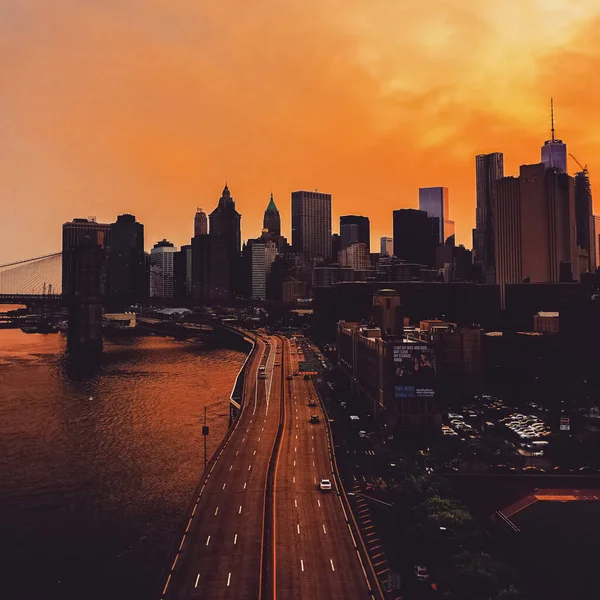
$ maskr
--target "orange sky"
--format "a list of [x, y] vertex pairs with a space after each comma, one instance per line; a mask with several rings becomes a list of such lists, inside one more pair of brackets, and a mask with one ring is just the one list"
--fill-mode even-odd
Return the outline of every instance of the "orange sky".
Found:
[[165, 237], [178, 245], [189, 242], [196, 206], [214, 209], [226, 177], [242, 218], [243, 238], [258, 236], [271, 189], [281, 213], [285, 236], [289, 234], [290, 192], [296, 189], [319, 189], [333, 194], [334, 232], [340, 214], [357, 213], [370, 216], [374, 244], [380, 235], [392, 235], [391, 210], [418, 206], [418, 187], [442, 185], [450, 188], [450, 216], [456, 221], [458, 241], [470, 247], [475, 205], [474, 154], [503, 150], [507, 174], [515, 174], [520, 163], [539, 161], [539, 147], [549, 135], [549, 97], [555, 96], [558, 136], [567, 142], [569, 150], [589, 167], [593, 186], [600, 169], [600, 81], [600, 4], [595, 0], [352, 0], [227, 0], [216, 2], [188, 0], [25, 0], [0, 3], [0, 263], [59, 250], [62, 221], [93, 215], [103, 221], [113, 221], [118, 213], [133, 212], [146, 226], [146, 247]]

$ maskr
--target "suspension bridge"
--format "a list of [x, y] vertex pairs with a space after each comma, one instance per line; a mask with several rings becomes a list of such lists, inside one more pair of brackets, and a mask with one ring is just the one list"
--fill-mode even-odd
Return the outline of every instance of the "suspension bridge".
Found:
[[62, 252], [58, 252], [46, 255], [0, 265], [0, 304], [20, 304], [43, 299], [48, 300], [60, 300], [62, 296]]

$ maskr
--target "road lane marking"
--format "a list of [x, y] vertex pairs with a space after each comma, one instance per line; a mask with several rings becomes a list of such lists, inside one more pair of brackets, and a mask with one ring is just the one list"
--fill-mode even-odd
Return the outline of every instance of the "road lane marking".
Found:
[[192, 518], [190, 518], [187, 525], [185, 532], [186, 533], [188, 532], [192, 522]]
[[330, 563], [331, 565], [332, 571], [336, 571], [335, 570], [334, 564], [332, 559], [330, 559]]
[[208, 546], [210, 541], [211, 536], [209, 534], [206, 541], [206, 546]]
[[242, 440], [242, 444], [245, 440], [245, 436]]
[[231, 577], [231, 571], [228, 575], [227, 583], [227, 587], [231, 586], [230, 585]]
[[320, 500], [317, 500], [319, 508], [321, 505]]
[[296, 466], [296, 462], [294, 459], [293, 464], [294, 468]]
[[294, 452], [297, 452], [297, 447], [295, 447], [294, 450]]
[[316, 478], [312, 478], [314, 479], [314, 483], [316, 484], [317, 482]]
[[302, 572], [304, 572], [305, 568], [304, 570], [304, 564], [303, 559], [300, 559], [301, 567]]
[[[194, 516], [197, 506], [198, 502], [197, 504], [197, 501], [193, 508], [193, 510], [191, 514], [192, 518]], [[191, 519], [190, 520], [191, 522]]]
[[237, 543], [237, 539], [238, 535], [236, 533], [234, 536], [234, 542], [233, 542], [235, 546]]
[[170, 582], [171, 576], [171, 574], [169, 574], [164, 588], [162, 594], [163, 592], [163, 597], [166, 592], [167, 589]]
[[246, 433], [250, 432], [249, 431], [249, 428], [247, 428]]
[[224, 482], [222, 490], [223, 489], [224, 490], [226, 486], [226, 482], [225, 484]]
[[249, 465], [248, 467], [248, 471], [250, 471], [252, 467], [252, 465]]
[[239, 449], [238, 452], [237, 450], [235, 455], [237, 456], [239, 453]]
[[258, 442], [260, 442], [261, 438], [259, 436], [258, 438]]
[[315, 462], [313, 460], [312, 464], [313, 468], [315, 466]]
[[297, 506], [297, 499], [294, 500], [295, 506], [296, 508]]
[[233, 468], [233, 465], [231, 465], [229, 470], [230, 472]]
[[325, 525], [323, 523], [323, 530], [325, 534], [327, 533]]
[[256, 449], [253, 453], [253, 456], [256, 455]]
[[196, 578], [194, 587], [197, 588], [200, 576], [200, 573], [198, 573]]
[[239, 509], [238, 514], [241, 514], [242, 510], [242, 505], [240, 505]]
[[173, 571], [178, 560], [179, 556], [179, 552], [177, 553], [171, 568], [171, 572]]
[[248, 482], [245, 482], [243, 488], [246, 489], [247, 483]]
[[300, 526], [301, 525], [297, 524], [297, 533], [300, 534]]
[[264, 427], [260, 429], [262, 430], [260, 431], [264, 431]]
[[293, 476], [293, 483], [295, 483], [295, 476]]
[[215, 514], [215, 517], [218, 513], [219, 507], [217, 506], [215, 510], [214, 516]]

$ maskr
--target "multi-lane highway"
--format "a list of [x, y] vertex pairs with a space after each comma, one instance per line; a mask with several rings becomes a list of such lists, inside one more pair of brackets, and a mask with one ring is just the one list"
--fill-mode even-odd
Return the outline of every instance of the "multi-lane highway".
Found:
[[[166, 599], [241, 599], [256, 600], [259, 596], [266, 479], [280, 417], [281, 366], [275, 367], [281, 357], [276, 352], [278, 338], [268, 338], [269, 346], [258, 336], [255, 357], [248, 369], [243, 411], [231, 436], [206, 475], [194, 504], [186, 530], [169, 572], [162, 596]], [[259, 368], [265, 364], [266, 379], [259, 379]]]
[[[312, 380], [296, 376], [287, 381], [284, 417], [284, 431], [276, 470], [275, 491], [276, 583], [276, 597], [288, 600], [301, 599], [322, 600], [372, 597], [362, 561], [355, 547], [355, 541], [347, 520], [346, 512], [336, 488], [327, 432]], [[286, 340], [285, 350], [290, 359], [286, 361], [288, 373], [298, 372], [299, 350]], [[318, 483], [322, 479], [329, 479], [334, 487], [331, 492], [320, 492]], [[311, 415], [319, 415], [319, 423], [310, 423]]]
[[[328, 432], [312, 380], [296, 375], [300, 356], [294, 342], [277, 336], [256, 336], [256, 348], [247, 372], [242, 412], [231, 435], [205, 473], [181, 542], [173, 558], [162, 593], [164, 600], [201, 599], [268, 600], [374, 598], [350, 521], [336, 482]], [[327, 493], [319, 490], [319, 479], [330, 479], [333, 489]], [[265, 366], [266, 379], [259, 378], [260, 366]], [[310, 423], [310, 415], [319, 415], [319, 423]]]

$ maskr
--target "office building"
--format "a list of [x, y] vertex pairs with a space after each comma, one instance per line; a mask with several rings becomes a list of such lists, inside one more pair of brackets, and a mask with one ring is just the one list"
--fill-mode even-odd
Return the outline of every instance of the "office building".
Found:
[[144, 226], [136, 221], [135, 216], [128, 214], [118, 216], [116, 222], [110, 225], [110, 246], [108, 250], [108, 298], [111, 304], [126, 307], [134, 303], [141, 302], [148, 297], [148, 288], [145, 268], [144, 247]]
[[205, 303], [209, 298], [210, 241], [210, 237], [207, 233], [194, 236], [191, 240], [191, 262], [192, 280], [191, 291], [194, 303]]
[[174, 255], [177, 251], [174, 244], [164, 239], [155, 244], [150, 253], [150, 296], [161, 298], [172, 298], [174, 294]]
[[593, 243], [592, 229], [593, 225], [593, 213], [591, 188], [588, 171], [586, 169], [575, 174], [574, 179], [574, 196], [577, 246], [587, 253], [587, 261], [584, 271], [594, 270], [595, 250]]
[[354, 243], [360, 243], [365, 244], [368, 252], [370, 252], [370, 222], [368, 217], [353, 215], [340, 216], [340, 237], [342, 250]]
[[394, 251], [393, 248], [393, 237], [382, 236], [380, 239], [380, 252], [381, 256], [392, 256]]
[[393, 236], [394, 256], [407, 262], [434, 267], [436, 246], [439, 242], [439, 219], [435, 217], [429, 217], [425, 211], [410, 209], [402, 209], [393, 211]]
[[235, 203], [226, 184], [217, 207], [210, 215], [210, 240], [209, 297], [214, 300], [229, 300], [239, 291], [239, 274], [241, 235], [240, 227], [241, 215], [235, 210]]
[[[75, 248], [84, 245], [99, 245], [103, 250], [107, 250], [110, 245], [111, 240], [110, 236], [111, 224], [105, 223], [98, 223], [94, 217], [90, 217], [89, 219], [77, 218], [70, 222], [64, 223], [62, 227], [62, 294], [69, 295], [73, 293], [73, 289], [71, 283], [71, 274], [75, 268], [73, 254]], [[101, 290], [104, 295], [106, 282], [106, 259], [102, 267], [101, 282]]]
[[366, 271], [372, 268], [370, 257], [370, 254], [365, 243], [355, 242], [339, 251], [338, 262], [341, 267], [349, 267], [356, 271]]
[[455, 245], [455, 239], [454, 222], [449, 219], [449, 196], [447, 187], [430, 187], [419, 189], [419, 210], [426, 212], [428, 217], [438, 219], [439, 225], [439, 244]]
[[546, 169], [543, 163], [532, 165], [521, 165], [519, 178], [510, 177], [502, 178], [494, 183], [494, 230], [496, 273], [497, 281], [501, 285], [526, 281], [537, 283], [548, 282], [567, 282], [579, 278], [577, 247], [576, 243], [573, 178], [557, 169]]
[[593, 263], [592, 261], [593, 270], [597, 270], [600, 266], [600, 216], [595, 216], [595, 214], [592, 218], [592, 241], [591, 246], [593, 250]]
[[174, 279], [173, 286], [175, 298], [182, 299], [190, 298], [192, 290], [192, 244], [187, 245], [183, 245], [179, 251], [174, 253], [173, 266]]
[[263, 225], [263, 230], [266, 230], [269, 236], [279, 237], [281, 234], [281, 227], [280, 214], [274, 202], [273, 195], [271, 192], [270, 200], [264, 214]]
[[476, 155], [476, 227], [473, 231], [473, 261], [477, 269], [481, 273], [483, 282], [493, 283], [495, 279], [493, 272], [495, 265], [494, 251], [492, 195], [494, 182], [504, 177], [503, 153], [498, 152], [487, 154]]
[[194, 235], [204, 235], [208, 234], [208, 219], [206, 214], [202, 208], [198, 208], [194, 218]]
[[544, 142], [544, 144], [541, 149], [541, 162], [546, 166], [544, 167], [556, 169], [562, 173], [567, 173], [567, 146], [559, 139], [555, 138], [554, 115], [554, 111], [553, 100], [551, 100], [551, 139]]
[[251, 297], [255, 299], [264, 300], [266, 299], [266, 250], [265, 243], [255, 243], [251, 245]]
[[292, 246], [294, 251], [302, 255], [307, 263], [319, 259], [327, 261], [331, 259], [331, 195], [314, 191], [296, 191], [291, 194], [292, 204]]

